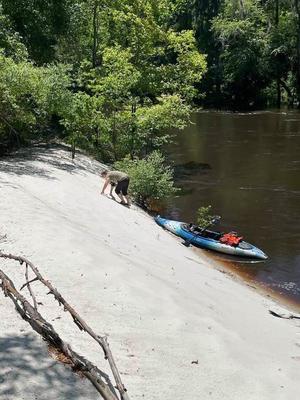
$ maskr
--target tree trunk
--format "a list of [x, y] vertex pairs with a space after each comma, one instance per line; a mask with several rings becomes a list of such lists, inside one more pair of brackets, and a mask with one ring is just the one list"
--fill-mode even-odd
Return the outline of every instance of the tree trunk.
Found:
[[292, 91], [282, 79], [280, 79], [279, 82], [280, 84], [286, 92], [288, 96], [288, 105], [291, 106], [293, 105], [294, 101], [294, 97]]
[[98, 151], [99, 143], [99, 129], [98, 125], [95, 129], [96, 134], [95, 143], [97, 149]]
[[281, 90], [280, 81], [280, 77], [278, 75], [280, 74], [278, 74], [276, 80], [277, 97], [276, 101], [276, 105], [278, 109], [281, 108]]
[[72, 160], [74, 160], [76, 151], [76, 141], [74, 137], [72, 141], [71, 148]]
[[131, 160], [133, 160], [135, 151], [135, 144], [136, 126], [136, 104], [135, 101], [132, 105], [132, 111], [131, 109], [132, 117], [132, 124], [131, 133], [130, 150], [130, 154]]
[[296, 36], [297, 34], [296, 41], [296, 63], [295, 67], [296, 83], [296, 92], [298, 107], [300, 107], [300, 7], [299, 0], [294, 0], [295, 7], [297, 18], [297, 23]]
[[[276, 67], [276, 76], [277, 74], [276, 80], [277, 98], [276, 102], [277, 108], [280, 108], [281, 106], [281, 96], [280, 77], [280, 72], [278, 62], [277, 60]], [[275, 7], [275, 26], [276, 30], [278, 30], [279, 18], [279, 0], [276, 0]]]
[[92, 63], [94, 69], [97, 65], [97, 60], [98, 40], [98, 6], [99, 8], [98, 0], [96, 0], [94, 1], [93, 10], [93, 38], [92, 57]]
[[243, 0], [239, 0], [240, 10], [240, 15], [241, 19], [244, 19], [245, 15], [244, 8], [244, 4]]

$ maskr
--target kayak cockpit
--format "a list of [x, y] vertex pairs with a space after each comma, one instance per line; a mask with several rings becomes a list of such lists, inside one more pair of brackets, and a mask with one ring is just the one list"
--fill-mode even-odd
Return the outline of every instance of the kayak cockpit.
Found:
[[217, 231], [213, 231], [206, 229], [204, 229], [196, 225], [192, 224], [183, 223], [181, 226], [182, 229], [197, 236], [204, 238], [212, 239], [218, 241], [222, 237], [223, 233]]
[[[199, 237], [200, 238], [210, 239], [215, 241], [220, 242], [220, 240], [224, 234], [224, 232], [215, 231], [207, 230], [209, 229], [204, 229], [196, 225], [192, 224], [183, 223], [181, 226], [182, 229], [196, 236], [195, 237], [195, 238]], [[245, 250], [249, 250], [255, 247], [249, 243], [242, 240], [236, 245], [232, 247], [238, 247]]]

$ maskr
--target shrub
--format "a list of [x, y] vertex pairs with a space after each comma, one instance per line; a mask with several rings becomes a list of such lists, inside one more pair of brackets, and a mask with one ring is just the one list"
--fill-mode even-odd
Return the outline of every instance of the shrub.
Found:
[[140, 204], [144, 205], [149, 208], [152, 202], [160, 201], [167, 198], [176, 193], [178, 189], [174, 187], [173, 176], [173, 171], [170, 167], [165, 165], [165, 160], [163, 155], [159, 151], [155, 151], [143, 159], [131, 159], [128, 157], [115, 163], [115, 168], [125, 172], [130, 176], [130, 182], [129, 191], [133, 198]]

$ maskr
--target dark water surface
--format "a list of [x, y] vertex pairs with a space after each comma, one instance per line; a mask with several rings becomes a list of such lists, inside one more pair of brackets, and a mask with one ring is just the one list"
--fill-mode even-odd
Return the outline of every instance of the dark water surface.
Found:
[[296, 111], [277, 111], [257, 112], [249, 114], [203, 111], [193, 115], [193, 125], [178, 133], [172, 144], [167, 147], [168, 158], [176, 167], [177, 175], [176, 184], [183, 189], [183, 194], [171, 201], [165, 214], [174, 219], [190, 222], [195, 220], [196, 210], [203, 205], [212, 205], [213, 212], [222, 216], [222, 224], [215, 229], [224, 231], [235, 230], [244, 236], [246, 240], [258, 246], [271, 257], [267, 262], [259, 263], [231, 262], [224, 258], [230, 267], [250, 279], [260, 283], [300, 304], [300, 113]]

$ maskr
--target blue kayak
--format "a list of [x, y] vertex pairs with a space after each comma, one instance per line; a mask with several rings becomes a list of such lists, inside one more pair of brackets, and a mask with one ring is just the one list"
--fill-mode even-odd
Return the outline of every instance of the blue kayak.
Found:
[[184, 239], [188, 243], [190, 243], [198, 247], [220, 252], [231, 255], [256, 259], [266, 260], [268, 257], [263, 251], [253, 245], [242, 240], [237, 246], [230, 245], [220, 242], [221, 233], [208, 230], [207, 229], [196, 232], [190, 230], [190, 225], [186, 223], [167, 219], [158, 216], [154, 218], [158, 225]]

